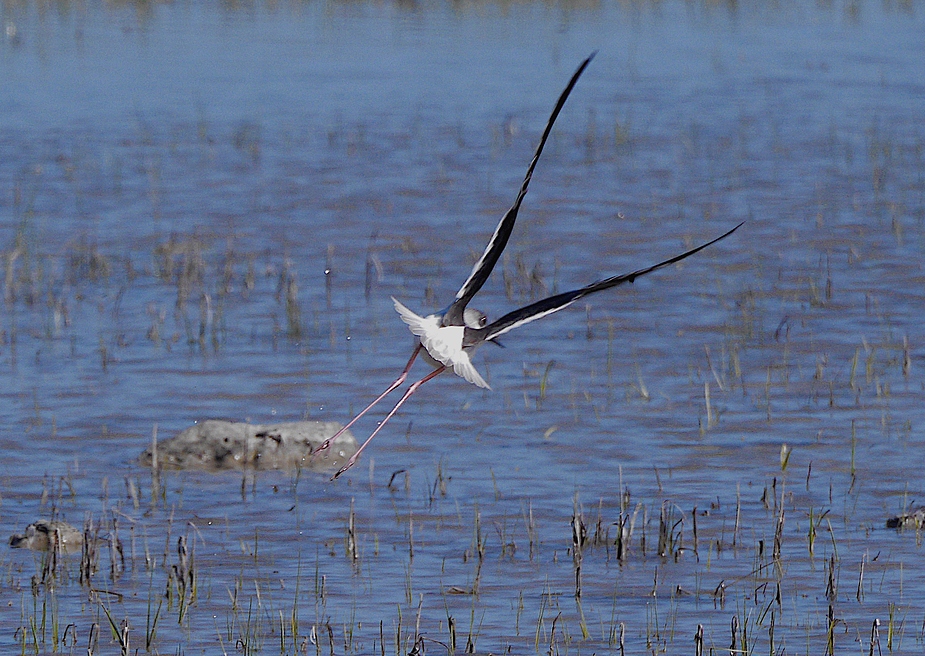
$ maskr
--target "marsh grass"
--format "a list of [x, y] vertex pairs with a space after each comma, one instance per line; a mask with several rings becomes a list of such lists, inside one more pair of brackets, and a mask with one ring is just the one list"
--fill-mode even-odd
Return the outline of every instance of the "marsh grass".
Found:
[[[450, 648], [563, 654], [575, 651], [701, 651], [833, 653], [860, 639], [865, 649], [898, 649], [909, 636], [911, 605], [902, 599], [903, 566], [885, 562], [868, 538], [856, 535], [855, 500], [868, 472], [858, 455], [865, 428], [855, 422], [846, 432], [842, 464], [834, 468], [805, 461], [802, 449], [779, 445], [760, 466], [767, 477], [761, 484], [743, 481], [727, 499], [719, 489], [683, 509], [675, 497], [675, 471], [655, 468], [644, 481], [633, 475], [638, 492], [632, 493], [621, 471], [617, 496], [605, 493], [586, 506], [577, 490], [557, 501], [516, 498], [513, 514], [507, 482], [492, 476], [481, 499], [460, 498], [455, 490], [466, 477], [446, 457], [429, 469], [395, 472], [389, 485], [353, 486], [342, 516], [332, 525], [312, 523], [313, 543], [320, 545], [312, 567], [303, 567], [302, 548], [276, 533], [296, 530], [304, 521], [275, 509], [285, 523], [242, 534], [232, 526], [203, 528], [185, 512], [183, 478], [153, 470], [125, 479], [125, 498], [104, 514], [84, 521], [84, 549], [78, 560], [52, 550], [37, 558], [30, 585], [18, 585], [21, 620], [15, 643], [21, 654], [70, 649], [86, 640], [92, 653], [166, 653], [214, 643], [227, 652], [293, 654], [420, 653]], [[39, 497], [52, 511], [80, 506], [85, 480], [74, 474], [46, 479]], [[243, 476], [239, 508], [268, 501], [268, 483], [255, 473]], [[285, 491], [297, 508], [315, 480], [301, 473], [271, 487]], [[511, 606], [510, 625], [490, 620], [504, 606]], [[384, 501], [394, 509], [387, 520], [374, 509]]]

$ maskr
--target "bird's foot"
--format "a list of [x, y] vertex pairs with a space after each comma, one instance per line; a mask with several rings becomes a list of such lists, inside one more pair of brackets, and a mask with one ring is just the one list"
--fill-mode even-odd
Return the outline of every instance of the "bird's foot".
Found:
[[351, 457], [345, 465], [332, 476], [330, 480], [333, 481], [338, 478], [355, 464], [357, 460], [358, 453]]
[[323, 442], [320, 446], [315, 449], [311, 451], [310, 457], [313, 461], [320, 453], [330, 448], [331, 442], [332, 440], [329, 438]]

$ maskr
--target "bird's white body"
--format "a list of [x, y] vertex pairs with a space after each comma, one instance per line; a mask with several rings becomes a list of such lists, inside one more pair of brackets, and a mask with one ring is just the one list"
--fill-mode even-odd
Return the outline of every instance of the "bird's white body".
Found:
[[414, 313], [393, 297], [393, 303], [402, 320], [408, 325], [411, 332], [418, 337], [427, 354], [438, 363], [452, 368], [454, 373], [480, 388], [490, 389], [490, 387], [476, 370], [469, 357], [469, 349], [463, 349], [464, 326], [441, 326], [441, 316], [433, 315], [423, 317]]

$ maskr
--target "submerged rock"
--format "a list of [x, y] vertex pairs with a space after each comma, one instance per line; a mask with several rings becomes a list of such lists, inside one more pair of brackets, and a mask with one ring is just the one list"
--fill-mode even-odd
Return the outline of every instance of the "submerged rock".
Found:
[[[301, 468], [323, 470], [342, 465], [357, 449], [356, 439], [346, 430], [328, 449], [313, 458], [312, 453], [325, 440], [342, 428], [342, 423], [306, 421], [264, 425], [258, 425], [218, 420], [208, 420], [185, 429], [175, 437], [156, 444], [157, 467], [171, 469], [227, 470], [246, 469], [290, 469]], [[150, 447], [140, 455], [140, 463], [147, 468], [152, 465], [152, 451]]]
[[10, 537], [9, 543], [11, 548], [23, 548], [35, 551], [48, 551], [56, 547], [61, 553], [73, 553], [80, 552], [83, 544], [83, 536], [82, 532], [63, 521], [46, 520], [42, 519], [28, 525], [24, 534], [15, 534]]
[[909, 528], [920, 529], [925, 528], [925, 507], [920, 507], [907, 513], [887, 519], [886, 524], [886, 528]]

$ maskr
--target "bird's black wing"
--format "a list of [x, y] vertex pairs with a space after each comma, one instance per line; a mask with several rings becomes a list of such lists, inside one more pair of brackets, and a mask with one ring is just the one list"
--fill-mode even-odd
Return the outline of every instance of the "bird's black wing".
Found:
[[579, 78], [596, 53], [592, 53], [578, 68], [560, 96], [548, 121], [515, 201], [511, 208], [504, 214], [489, 241], [482, 255], [474, 266], [469, 276], [457, 293], [454, 300], [444, 315], [443, 326], [464, 326], [463, 313], [472, 298], [486, 282], [505, 247], [511, 234], [522, 202], [526, 194], [534, 171], [552, 128], [562, 108]]
[[563, 309], [585, 296], [614, 287], [627, 282], [632, 283], [638, 278], [659, 269], [682, 260], [714, 244], [730, 235], [743, 225], [744, 221], [722, 235], [693, 249], [654, 265], [625, 274], [601, 280], [579, 289], [558, 294], [539, 301], [509, 313], [481, 329], [465, 329], [464, 347], [477, 345], [483, 341], [492, 340], [518, 327]]

